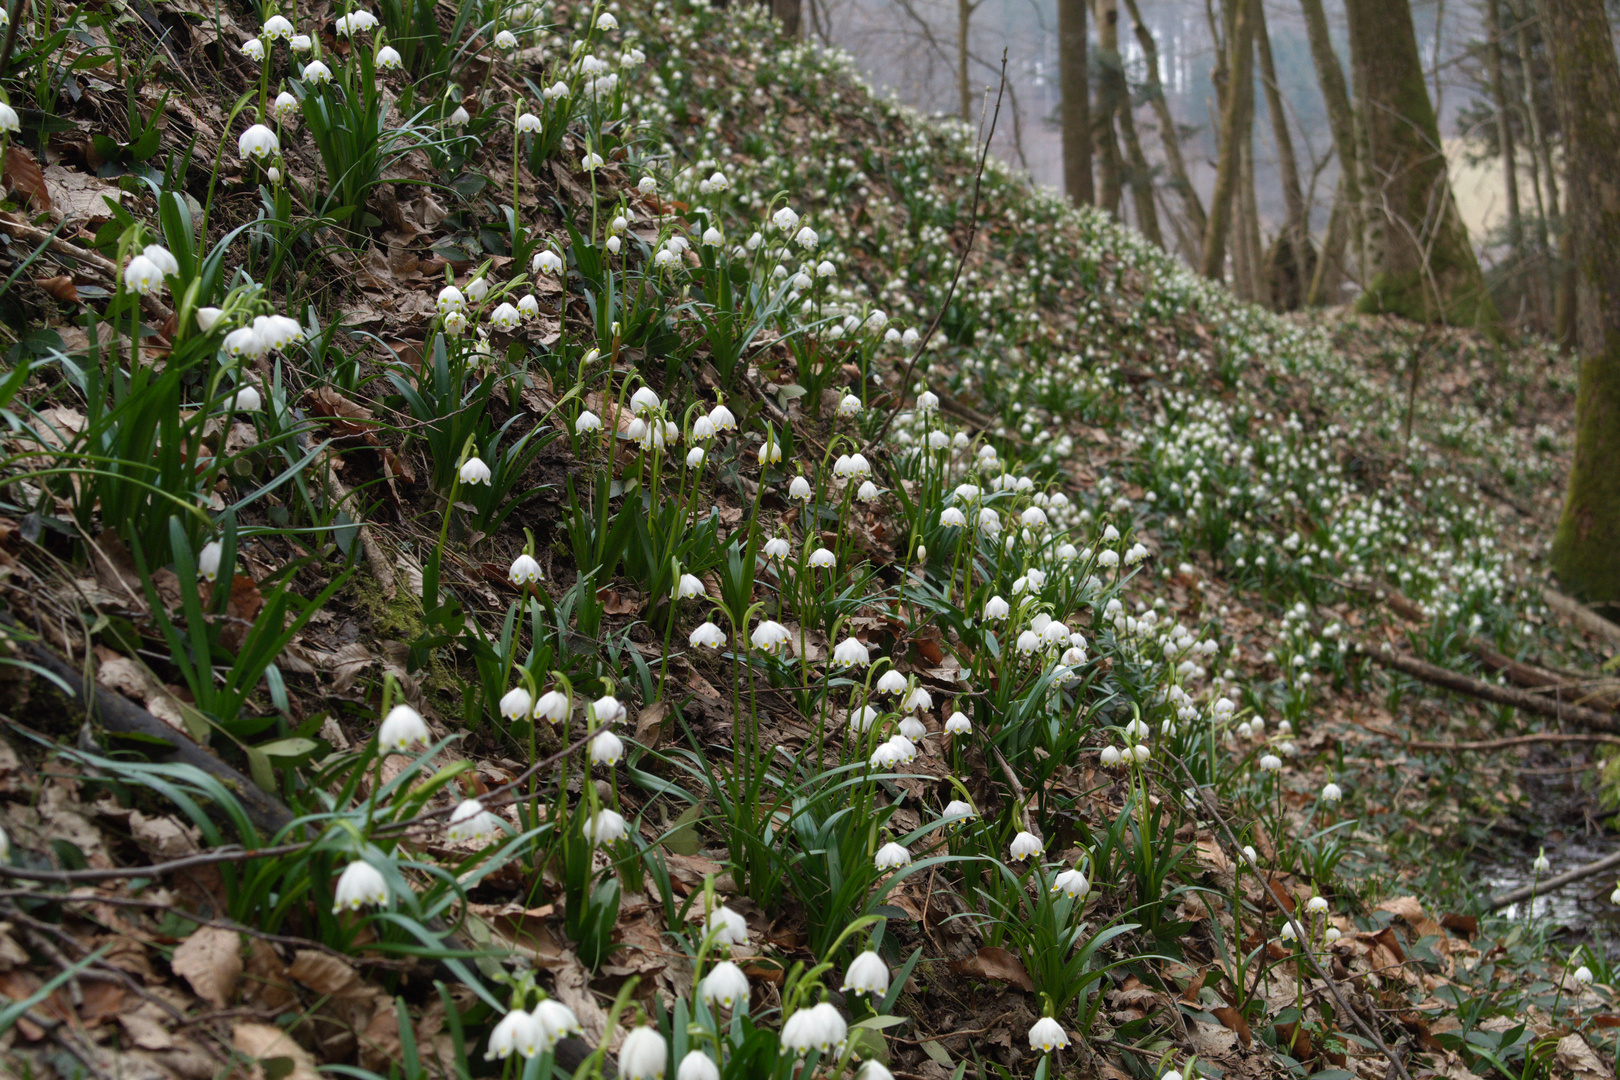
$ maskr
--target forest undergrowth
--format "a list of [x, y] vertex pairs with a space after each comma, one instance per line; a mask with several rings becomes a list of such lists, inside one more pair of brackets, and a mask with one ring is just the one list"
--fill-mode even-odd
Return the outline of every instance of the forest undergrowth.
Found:
[[0, 463], [0, 825], [0, 1053], [15, 1076], [106, 1077], [794, 1077], [1611, 1077], [1620, 1051], [1610, 930], [1491, 895], [1479, 867], [1519, 864], [1534, 889], [1561, 843], [1603, 844], [1600, 768], [1620, 729], [1615, 639], [1546, 588], [1545, 554], [1568, 465], [1574, 362], [1549, 347], [1335, 311], [1285, 319], [1243, 304], [1095, 210], [1075, 211], [981, 154], [995, 93], [978, 131], [874, 97], [841, 57], [780, 37], [758, 7], [405, 0], [283, 9], [161, 0], [107, 8], [18, 5], [1, 74], [4, 461]]

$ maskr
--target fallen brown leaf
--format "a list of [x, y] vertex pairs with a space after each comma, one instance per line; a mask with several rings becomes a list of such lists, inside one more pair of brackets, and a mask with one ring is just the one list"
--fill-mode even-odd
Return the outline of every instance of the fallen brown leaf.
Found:
[[243, 968], [240, 935], [235, 931], [206, 926], [198, 929], [176, 948], [170, 962], [171, 969], [186, 980], [200, 997], [216, 1008], [225, 1008], [234, 992]]
[[1026, 992], [1033, 992], [1033, 983], [1020, 960], [1007, 950], [993, 946], [980, 947], [976, 954], [957, 961], [950, 962], [950, 968], [956, 974], [988, 981], [998, 981], [1017, 986]]

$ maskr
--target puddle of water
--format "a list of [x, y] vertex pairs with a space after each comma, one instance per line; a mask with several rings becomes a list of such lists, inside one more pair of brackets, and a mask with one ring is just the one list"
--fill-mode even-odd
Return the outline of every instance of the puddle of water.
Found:
[[[1503, 909], [1501, 913], [1510, 918], [1532, 917], [1560, 923], [1584, 937], [1593, 937], [1611, 941], [1620, 940], [1620, 908], [1610, 903], [1608, 898], [1615, 885], [1614, 877], [1601, 875], [1568, 885]], [[1477, 871], [1482, 889], [1493, 896], [1528, 884], [1536, 878], [1531, 867], [1534, 856], [1528, 855], [1516, 861], [1488, 861], [1478, 864]], [[1613, 849], [1577, 838], [1551, 847], [1546, 852], [1551, 868], [1539, 876], [1541, 881], [1606, 857]]]

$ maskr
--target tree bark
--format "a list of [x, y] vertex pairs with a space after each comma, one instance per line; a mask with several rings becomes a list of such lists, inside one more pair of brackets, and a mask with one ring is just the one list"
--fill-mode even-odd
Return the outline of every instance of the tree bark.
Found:
[[1060, 89], [1064, 178], [1066, 194], [1074, 205], [1091, 204], [1095, 198], [1092, 168], [1092, 155], [1086, 0], [1058, 0]]
[[[1118, 95], [1118, 116], [1119, 126], [1129, 163], [1128, 179], [1138, 228], [1149, 241], [1162, 249], [1164, 244], [1159, 224], [1151, 168], [1142, 149], [1136, 128], [1130, 95], [1126, 85]], [[1120, 75], [1123, 84], [1123, 70]]]
[[1342, 167], [1321, 252], [1318, 258], [1306, 297], [1307, 306], [1320, 306], [1339, 297], [1343, 274], [1342, 266], [1349, 228], [1350, 209], [1345, 174]]
[[1136, 0], [1125, 0], [1137, 40], [1143, 51], [1148, 73], [1148, 95], [1159, 129], [1172, 186], [1180, 199], [1191, 230], [1201, 238], [1206, 225], [1206, 215], [1196, 190], [1189, 178], [1181, 148], [1179, 131], [1170, 112], [1159, 74], [1159, 56], [1154, 36], [1143, 20]]
[[1249, 275], [1248, 300], [1257, 303], [1267, 303], [1269, 299], [1257, 204], [1253, 131], [1254, 99], [1252, 91], [1249, 95], [1249, 111], [1241, 141], [1240, 182], [1237, 196], [1242, 202], [1241, 214], [1235, 219], [1240, 226], [1238, 237], [1243, 246]]
[[785, 34], [792, 37], [800, 37], [802, 30], [802, 0], [770, 0], [771, 11], [782, 23]]
[[1124, 183], [1124, 171], [1114, 121], [1120, 107], [1119, 99], [1125, 83], [1118, 47], [1118, 12], [1116, 0], [1095, 0], [1094, 14], [1098, 32], [1098, 97], [1093, 114], [1093, 145], [1098, 155], [1101, 174], [1097, 204], [1118, 218]]
[[1493, 102], [1497, 113], [1498, 150], [1502, 157], [1508, 219], [1509, 240], [1512, 259], [1517, 260], [1521, 257], [1523, 237], [1514, 140], [1502, 61], [1501, 34], [1501, 0], [1487, 0], [1486, 6], [1489, 72], [1492, 85]]
[[957, 0], [957, 75], [960, 116], [964, 123], [972, 124], [972, 95], [969, 82], [970, 30], [971, 18], [977, 4], [968, 0]]
[[1566, 165], [1567, 227], [1572, 236], [1577, 287], [1576, 346], [1581, 359], [1576, 402], [1576, 443], [1565, 504], [1551, 551], [1554, 568], [1568, 591], [1580, 599], [1606, 603], [1620, 601], [1620, 404], [1620, 69], [1603, 0], [1541, 0], [1540, 6], [1551, 59]]
[[1222, 104], [1221, 128], [1215, 185], [1205, 232], [1200, 272], [1205, 278], [1222, 280], [1226, 259], [1226, 244], [1232, 218], [1232, 206], [1236, 190], [1241, 156], [1240, 145], [1247, 133], [1244, 112], [1252, 113], [1252, 55], [1253, 24], [1246, 0], [1238, 0], [1229, 38], [1229, 81]]
[[1274, 256], [1267, 261], [1267, 275], [1270, 279], [1270, 300], [1276, 311], [1296, 310], [1304, 301], [1314, 269], [1314, 254], [1311, 250], [1305, 201], [1285, 110], [1282, 102], [1262, 0], [1251, 0], [1254, 6], [1255, 36], [1262, 81], [1277, 154], [1287, 220], [1274, 242]]
[[1417, 45], [1409, 0], [1346, 0], [1353, 72], [1369, 156], [1363, 172], [1368, 261], [1365, 286], [1359, 307], [1366, 312], [1387, 312], [1424, 322], [1438, 322], [1498, 331], [1500, 321], [1452, 196], [1435, 114], [1432, 108]]
[[[1363, 209], [1360, 179], [1359, 143], [1354, 112], [1343, 72], [1332, 44], [1322, 0], [1301, 0], [1308, 40], [1318, 81], [1325, 103], [1335, 150], [1339, 159], [1347, 241], [1354, 247], [1359, 275], [1365, 263], [1364, 236], [1361, 214]], [[1337, 255], [1342, 260], [1342, 246]], [[1313, 280], [1313, 294], [1317, 286]]]

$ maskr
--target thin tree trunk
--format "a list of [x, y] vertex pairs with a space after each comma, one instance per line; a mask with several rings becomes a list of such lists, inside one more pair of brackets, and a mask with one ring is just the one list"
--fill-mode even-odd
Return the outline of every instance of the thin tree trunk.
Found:
[[1563, 350], [1568, 351], [1576, 347], [1579, 278], [1575, 260], [1576, 256], [1572, 219], [1566, 210], [1559, 236], [1560, 241], [1554, 310], [1555, 339]]
[[1319, 306], [1339, 298], [1343, 272], [1342, 264], [1349, 230], [1350, 207], [1345, 172], [1342, 167], [1321, 252], [1318, 258], [1306, 298], [1307, 306]]
[[1118, 13], [1116, 0], [1095, 0], [1094, 14], [1098, 33], [1098, 98], [1093, 112], [1093, 144], [1098, 155], [1101, 174], [1097, 204], [1117, 218], [1120, 214], [1120, 204], [1124, 183], [1124, 171], [1114, 121], [1120, 107], [1119, 100], [1124, 81], [1119, 52], [1117, 27]]
[[959, 94], [959, 106], [961, 119], [966, 123], [972, 124], [972, 96], [969, 79], [970, 29], [971, 18], [977, 4], [968, 0], [957, 0], [957, 78]]
[[1142, 149], [1135, 126], [1131, 100], [1127, 90], [1119, 95], [1118, 122], [1130, 165], [1128, 177], [1138, 228], [1149, 241], [1162, 249], [1164, 244], [1159, 224], [1151, 168]]
[[1576, 400], [1576, 440], [1566, 501], [1552, 548], [1553, 566], [1567, 589], [1582, 600], [1620, 602], [1620, 444], [1620, 171], [1620, 69], [1603, 0], [1541, 0], [1545, 40], [1549, 43], [1567, 174], [1567, 231], [1572, 237], [1577, 289], [1576, 345], [1581, 359]]
[[792, 37], [800, 37], [802, 30], [802, 11], [801, 0], [770, 0], [770, 6], [773, 13], [782, 23], [785, 34]]
[[1254, 6], [1255, 38], [1263, 85], [1277, 155], [1286, 213], [1286, 224], [1279, 232], [1274, 248], [1278, 256], [1270, 261], [1268, 277], [1272, 278], [1271, 301], [1277, 310], [1294, 310], [1304, 302], [1314, 267], [1310, 246], [1306, 205], [1286, 115], [1282, 102], [1262, 0], [1251, 0]]
[[1254, 99], [1252, 92], [1249, 96], [1249, 123], [1245, 125], [1245, 136], [1241, 144], [1242, 154], [1238, 197], [1243, 201], [1240, 236], [1249, 270], [1249, 301], [1270, 305], [1270, 290], [1262, 244], [1256, 194], [1255, 155], [1253, 132]]
[[1543, 184], [1544, 203], [1540, 206], [1540, 220], [1537, 225], [1541, 270], [1545, 283], [1544, 295], [1551, 296], [1556, 294], [1553, 248], [1550, 237], [1553, 222], [1559, 214], [1559, 195], [1549, 147], [1543, 129], [1534, 60], [1528, 29], [1529, 15], [1527, 10], [1519, 19], [1518, 39], [1523, 86], [1523, 101], [1531, 143], [1531, 153], [1535, 156], [1537, 173]]
[[1092, 168], [1092, 154], [1086, 0], [1058, 0], [1060, 86], [1064, 177], [1066, 194], [1074, 205], [1091, 204], [1095, 198]]
[[1486, 7], [1490, 74], [1494, 104], [1497, 114], [1498, 149], [1503, 159], [1504, 180], [1507, 203], [1509, 238], [1512, 260], [1521, 258], [1523, 237], [1514, 138], [1508, 104], [1502, 60], [1501, 35], [1501, 0], [1487, 0]]
[[1239, 148], [1248, 131], [1243, 114], [1252, 111], [1252, 56], [1253, 25], [1246, 0], [1238, 0], [1230, 34], [1230, 79], [1222, 106], [1221, 127], [1215, 186], [1206, 227], [1200, 272], [1204, 277], [1219, 281], [1224, 275], [1227, 235], [1232, 221], [1232, 205], [1236, 191], [1241, 154]]
[[1364, 175], [1372, 184], [1365, 187], [1368, 264], [1360, 306], [1366, 312], [1387, 312], [1422, 321], [1498, 330], [1501, 319], [1487, 290], [1469, 237], [1452, 196], [1445, 159], [1417, 45], [1409, 0], [1346, 0], [1356, 90], [1368, 151]]
[[1301, 0], [1309, 44], [1319, 84], [1326, 106], [1334, 147], [1339, 159], [1347, 236], [1353, 240], [1359, 274], [1366, 261], [1362, 220], [1362, 194], [1359, 174], [1361, 167], [1356, 120], [1343, 71], [1333, 47], [1322, 0]]
[[1137, 40], [1143, 51], [1148, 73], [1148, 95], [1160, 130], [1161, 140], [1173, 187], [1180, 199], [1190, 228], [1201, 238], [1206, 225], [1206, 215], [1196, 190], [1189, 178], [1181, 149], [1179, 132], [1170, 112], [1159, 74], [1159, 56], [1154, 37], [1142, 18], [1136, 0], [1125, 0]]

